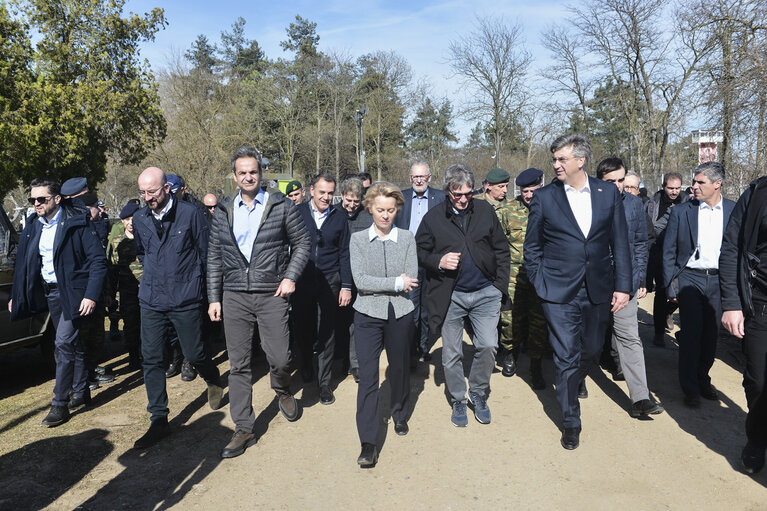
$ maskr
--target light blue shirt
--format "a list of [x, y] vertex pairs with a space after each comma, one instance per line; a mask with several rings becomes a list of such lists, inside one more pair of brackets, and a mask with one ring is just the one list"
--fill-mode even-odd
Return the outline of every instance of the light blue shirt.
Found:
[[42, 224], [42, 229], [39, 242], [39, 252], [42, 261], [41, 274], [45, 282], [49, 283], [57, 283], [53, 261], [53, 254], [54, 242], [62, 208], [60, 206], [57, 213], [48, 223], [43, 216], [37, 218]]
[[320, 213], [319, 210], [315, 209], [312, 201], [309, 202], [311, 212], [316, 224], [317, 229], [321, 229], [322, 226], [325, 220], [328, 216], [332, 206], [328, 207], [324, 212]]
[[265, 210], [265, 205], [269, 196], [268, 192], [260, 190], [255, 198], [252, 209], [249, 209], [247, 205], [242, 198], [241, 192], [235, 197], [233, 205], [233, 217], [232, 228], [236, 241], [241, 252], [248, 262], [250, 261], [254, 243], [256, 239], [261, 221]]
[[411, 206], [411, 216], [408, 230], [415, 235], [424, 215], [428, 212], [428, 186], [422, 197], [419, 197], [414, 189], [413, 192]]

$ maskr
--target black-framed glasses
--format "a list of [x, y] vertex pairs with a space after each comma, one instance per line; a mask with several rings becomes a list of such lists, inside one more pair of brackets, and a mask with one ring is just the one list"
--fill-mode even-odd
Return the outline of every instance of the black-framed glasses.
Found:
[[206, 206], [209, 210], [215, 210], [216, 206], [217, 205], [210, 205]]
[[461, 197], [465, 197], [468, 199], [472, 198], [474, 192], [472, 191], [467, 192], [463, 193], [453, 192], [455, 191], [450, 191], [451, 196], [455, 199], [460, 199]]
[[639, 187], [637, 186], [630, 185], [626, 185], [625, 184], [624, 189], [629, 190], [639, 190]]
[[40, 204], [44, 204], [51, 200], [53, 196], [41, 196], [37, 197], [30, 197], [27, 199], [30, 205], [35, 206], [33, 205]]

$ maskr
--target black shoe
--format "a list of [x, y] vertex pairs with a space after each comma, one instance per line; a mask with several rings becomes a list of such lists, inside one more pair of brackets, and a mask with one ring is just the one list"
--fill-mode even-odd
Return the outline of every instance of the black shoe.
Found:
[[108, 381], [104, 381], [104, 383], [108, 383], [112, 381], [114, 381], [115, 377], [114, 372], [109, 368], [102, 366], [97, 366], [95, 370], [95, 372], [105, 378], [110, 378], [112, 379]]
[[335, 398], [333, 393], [329, 386], [321, 386], [319, 393], [319, 399], [321, 404], [325, 405], [329, 405], [335, 403]]
[[359, 369], [357, 368], [351, 368], [349, 372], [353, 378], [353, 380], [356, 382], [354, 383], [359, 383], [360, 379], [359, 373]]
[[91, 397], [89, 392], [81, 396], [71, 398], [68, 404], [68, 408], [71, 410], [84, 406], [91, 404]]
[[361, 452], [357, 460], [360, 467], [373, 467], [377, 462], [378, 456], [377, 447], [373, 444], [363, 442]]
[[533, 389], [538, 390], [542, 390], [546, 389], [546, 383], [543, 377], [542, 372], [542, 364], [541, 359], [531, 359], [530, 363], [531, 383]]
[[49, 427], [54, 427], [62, 424], [68, 421], [70, 417], [69, 411], [66, 406], [61, 406], [53, 405], [50, 410], [46, 417], [42, 420], [42, 425]]
[[572, 450], [576, 449], [579, 445], [579, 435], [582, 429], [578, 428], [564, 428], [564, 430], [561, 439], [561, 444], [564, 448], [568, 450]]
[[236, 430], [232, 438], [222, 451], [220, 456], [223, 458], [231, 458], [236, 457], [244, 453], [247, 447], [253, 444], [255, 439], [255, 434], [251, 432], [250, 433], [240, 430]]
[[660, 404], [651, 399], [646, 399], [633, 403], [630, 412], [630, 417], [637, 418], [644, 415], [653, 415], [662, 413], [664, 409]]
[[394, 426], [394, 430], [396, 434], [402, 436], [407, 435], [408, 431], [409, 433], [409, 428], [408, 424], [406, 420], [401, 420], [403, 421], [399, 421], [395, 422]]
[[93, 390], [98, 388], [102, 384], [110, 383], [115, 381], [115, 375], [110, 371], [105, 373], [101, 373], [97, 370], [89, 370], [88, 373], [87, 380], [89, 387]]
[[165, 377], [169, 379], [181, 373], [181, 367], [183, 363], [183, 358], [177, 359], [172, 360], [167, 369], [165, 373]]
[[700, 408], [701, 404], [700, 395], [696, 394], [689, 394], [684, 396], [684, 405], [690, 408]]
[[165, 420], [157, 420], [151, 422], [150, 426], [146, 433], [135, 442], [133, 448], [136, 449], [145, 449], [150, 447], [160, 441], [171, 433], [169, 423]]
[[517, 370], [516, 357], [513, 351], [509, 351], [503, 361], [502, 375], [506, 377], [511, 377], [515, 374]]
[[761, 471], [765, 464], [765, 448], [756, 445], [749, 441], [744, 448], [741, 455], [741, 461], [744, 471], [749, 474], [755, 474]]
[[656, 333], [653, 339], [653, 345], [657, 347], [665, 347], [665, 334], [663, 333]]
[[700, 396], [708, 400], [717, 401], [719, 400], [718, 394], [716, 390], [710, 384], [707, 388], [702, 388], [700, 392]]
[[181, 368], [181, 380], [186, 382], [193, 381], [197, 376], [197, 372], [193, 365], [184, 358]]
[[586, 387], [585, 380], [579, 384], [577, 396], [580, 399], [584, 399], [588, 398], [588, 391]]
[[612, 377], [614, 381], [625, 381], [625, 377], [623, 372], [621, 368], [617, 367], [613, 372], [612, 370]]

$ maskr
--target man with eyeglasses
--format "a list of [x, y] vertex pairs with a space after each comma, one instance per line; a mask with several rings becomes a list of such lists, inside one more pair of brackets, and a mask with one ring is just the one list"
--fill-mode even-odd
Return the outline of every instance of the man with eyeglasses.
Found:
[[556, 373], [556, 393], [563, 415], [563, 432], [560, 442], [565, 449], [572, 450], [578, 448], [581, 425], [579, 398], [587, 397], [584, 380], [588, 371], [601, 352], [610, 314], [618, 312], [628, 304], [632, 283], [631, 259], [623, 204], [617, 187], [591, 177], [586, 172], [591, 154], [591, 145], [584, 134], [571, 134], [558, 137], [551, 145], [552, 162], [557, 178], [554, 182], [536, 191], [531, 202], [524, 248], [524, 261], [529, 278], [541, 302], [549, 329], [549, 340], [553, 350]]
[[202, 314], [203, 294], [207, 260], [209, 225], [200, 209], [190, 203], [173, 197], [163, 171], [156, 167], [148, 167], [138, 177], [139, 193], [146, 205], [134, 214], [132, 223], [137, 255], [144, 268], [138, 297], [141, 309], [141, 341], [145, 386], [148, 399], [147, 409], [151, 414], [151, 424], [147, 432], [135, 442], [134, 448], [143, 449], [152, 446], [170, 433], [168, 422], [169, 411], [164, 362], [164, 354], [168, 330], [175, 329], [184, 358], [191, 363], [207, 384], [207, 399], [212, 410], [220, 408], [223, 394], [218, 369], [204, 349], [202, 337]]
[[318, 387], [320, 404], [327, 405], [334, 403], [335, 397], [331, 388], [331, 370], [335, 349], [335, 327], [338, 307], [347, 307], [351, 300], [352, 278], [349, 254], [350, 233], [346, 216], [332, 205], [336, 184], [334, 175], [322, 172], [312, 179], [310, 187], [311, 200], [297, 206], [311, 239], [311, 250], [309, 260], [296, 285], [293, 306], [294, 316], [301, 319], [295, 322], [296, 329], [295, 336], [301, 356], [301, 372], [304, 382], [308, 384], [312, 379], [316, 351]]
[[646, 296], [645, 278], [646, 274], [647, 250], [646, 216], [639, 198], [625, 192], [626, 171], [622, 159], [612, 156], [598, 163], [596, 177], [617, 186], [623, 203], [628, 231], [629, 250], [632, 264], [632, 284], [629, 301], [626, 307], [612, 314], [612, 325], [607, 330], [603, 352], [610, 354], [606, 359], [609, 368], [614, 374], [614, 379], [625, 379], [632, 404], [629, 414], [634, 418], [663, 412], [663, 407], [654, 401], [648, 390], [643, 347], [638, 330], [638, 300]]
[[471, 339], [475, 349], [469, 377], [468, 402], [473, 408], [476, 420], [482, 424], [490, 424], [491, 414], [487, 403], [498, 338], [498, 325], [502, 301], [508, 306], [508, 292], [510, 260], [508, 242], [493, 208], [487, 201], [473, 200], [474, 174], [468, 166], [458, 163], [450, 166], [445, 170], [444, 185], [447, 200], [427, 213], [420, 224], [416, 237], [419, 265], [425, 268], [426, 274], [430, 337], [433, 341], [442, 334], [442, 361], [447, 391], [452, 407], [451, 423], [458, 428], [467, 426], [467, 391], [463, 365], [463, 336], [464, 322], [468, 319], [472, 326], [473, 334]]
[[[410, 170], [410, 181], [412, 186], [403, 190], [404, 205], [395, 218], [394, 223], [396, 227], [409, 230], [415, 235], [425, 214], [434, 207], [445, 200], [445, 195], [443, 191], [429, 186], [432, 176], [428, 162], [420, 160], [412, 164]], [[426, 306], [426, 273], [423, 267], [419, 266], [418, 282], [421, 284], [410, 292], [410, 296], [415, 308], [413, 316], [416, 327], [414, 351], [422, 360], [427, 362], [432, 359], [429, 353], [433, 343], [430, 343], [428, 316]]]
[[8, 304], [12, 322], [49, 310], [55, 331], [56, 379], [51, 409], [41, 424], [53, 428], [69, 420], [69, 409], [89, 403], [90, 399], [83, 346], [79, 339], [79, 329], [83, 319], [94, 312], [101, 295], [107, 271], [105, 252], [93, 227], [82, 209], [73, 207], [69, 200], [62, 200], [59, 183], [49, 178], [37, 178], [31, 182], [29, 202], [35, 209], [35, 216], [30, 216], [20, 237], [13, 283]]
[[631, 171], [627, 171], [625, 175], [624, 182], [624, 192], [638, 197], [640, 193], [640, 177], [635, 172]]

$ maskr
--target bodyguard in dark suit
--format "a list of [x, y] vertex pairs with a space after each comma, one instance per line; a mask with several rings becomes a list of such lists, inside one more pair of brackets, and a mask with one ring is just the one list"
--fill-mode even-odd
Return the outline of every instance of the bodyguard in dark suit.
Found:
[[572, 134], [558, 137], [551, 146], [552, 162], [558, 179], [537, 191], [532, 199], [524, 248], [525, 265], [531, 282], [540, 298], [549, 327], [549, 338], [554, 352], [557, 397], [562, 409], [564, 430], [561, 442], [566, 449], [578, 448], [581, 426], [578, 390], [591, 364], [600, 352], [611, 312], [616, 312], [627, 305], [632, 287], [632, 272], [624, 208], [617, 187], [588, 176], [585, 171], [591, 152], [590, 142], [583, 134]]
[[[423, 217], [428, 211], [445, 200], [445, 193], [441, 190], [435, 189], [429, 186], [432, 177], [428, 161], [417, 161], [411, 165], [410, 174], [410, 180], [413, 186], [402, 191], [405, 202], [402, 209], [395, 218], [395, 227], [408, 230], [415, 235]], [[429, 339], [428, 314], [426, 304], [426, 275], [423, 267], [419, 267], [418, 280], [421, 284], [410, 292], [410, 298], [414, 305], [415, 309], [413, 316], [416, 327], [415, 341], [419, 352], [422, 359], [427, 361], [431, 359], [429, 352], [433, 344]]]
[[707, 162], [695, 168], [692, 188], [695, 199], [676, 206], [671, 210], [663, 246], [663, 268], [664, 286], [668, 288], [669, 298], [678, 300], [680, 319], [679, 348], [679, 380], [685, 396], [684, 404], [692, 408], [700, 407], [700, 396], [710, 400], [718, 400], [718, 396], [713, 387], [708, 373], [714, 362], [721, 310], [718, 269], [723, 233], [735, 205], [733, 201], [722, 198], [721, 191], [725, 171], [719, 162]]

